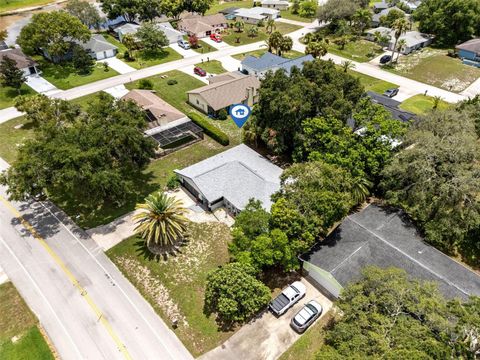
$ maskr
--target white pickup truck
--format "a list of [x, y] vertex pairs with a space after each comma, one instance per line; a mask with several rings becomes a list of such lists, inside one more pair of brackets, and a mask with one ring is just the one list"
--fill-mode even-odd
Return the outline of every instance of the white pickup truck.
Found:
[[304, 284], [299, 281], [296, 281], [283, 290], [282, 293], [270, 302], [269, 307], [272, 312], [278, 316], [283, 314], [304, 296], [306, 292], [306, 288]]

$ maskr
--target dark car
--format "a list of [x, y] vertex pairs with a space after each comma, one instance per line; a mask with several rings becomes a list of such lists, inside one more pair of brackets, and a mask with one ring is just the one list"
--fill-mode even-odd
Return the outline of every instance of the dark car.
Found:
[[392, 57], [389, 55], [385, 55], [381, 57], [379, 62], [381, 63], [379, 64], [385, 64], [391, 61]]
[[207, 74], [206, 71], [199, 67], [195, 67], [194, 70], [194, 74], [204, 77]]
[[399, 89], [397, 88], [391, 88], [393, 89], [389, 89], [384, 92], [383, 95], [388, 97], [391, 98], [397, 95], [399, 91]]

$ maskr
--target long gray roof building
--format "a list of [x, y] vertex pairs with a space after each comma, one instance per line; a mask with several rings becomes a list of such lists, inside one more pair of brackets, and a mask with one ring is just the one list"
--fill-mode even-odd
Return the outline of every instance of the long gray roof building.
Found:
[[242, 144], [183, 169], [175, 171], [184, 187], [188, 190], [205, 206], [211, 210], [223, 206], [235, 214], [243, 209], [251, 198], [260, 200], [267, 211], [271, 207], [271, 195], [280, 189], [280, 176], [283, 170], [246, 145]]
[[339, 295], [342, 288], [351, 282], [359, 279], [362, 268], [371, 265], [383, 268], [394, 267], [403, 269], [413, 278], [438, 282], [439, 290], [448, 298], [460, 298], [465, 299], [472, 295], [480, 296], [480, 276], [476, 273], [426, 243], [413, 225], [400, 210], [382, 207], [375, 205], [370, 205], [363, 210], [349, 216], [322, 242], [313, 247], [309, 252], [301, 256], [306, 273], [322, 288], [326, 290], [335, 297]]

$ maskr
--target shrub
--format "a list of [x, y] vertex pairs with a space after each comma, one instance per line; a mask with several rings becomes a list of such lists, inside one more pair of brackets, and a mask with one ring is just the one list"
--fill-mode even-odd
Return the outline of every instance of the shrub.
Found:
[[265, 25], [264, 21], [262, 20], [260, 20], [257, 24], [258, 27], [264, 27]]
[[178, 83], [179, 82], [175, 79], [169, 79], [167, 82], [168, 85], [174, 85]]
[[225, 109], [221, 109], [218, 114], [218, 119], [221, 120], [226, 120], [228, 115], [227, 111]]
[[130, 53], [128, 50], [125, 50], [123, 57], [124, 59], [128, 61], [131, 60]]
[[108, 62], [104, 62], [103, 64], [103, 68], [105, 72], [108, 72], [109, 70], [109, 66]]
[[260, 281], [255, 278], [256, 270], [251, 266], [247, 264], [235, 263], [230, 263], [222, 267], [214, 270], [208, 274], [205, 296], [205, 302], [204, 306], [207, 313], [216, 313], [218, 322], [228, 325], [243, 322], [249, 319], [267, 305], [271, 298], [269, 288]]
[[200, 115], [195, 113], [189, 113], [188, 116], [192, 121], [203, 129], [206, 134], [222, 145], [226, 146], [229, 145], [229, 139], [228, 135], [210, 123]]
[[152, 90], [153, 88], [153, 82], [151, 80], [147, 79], [141, 79], [139, 82], [139, 88], [141, 89]]
[[175, 174], [168, 179], [166, 186], [168, 190], [173, 190], [179, 188], [180, 184], [180, 182], [178, 176]]

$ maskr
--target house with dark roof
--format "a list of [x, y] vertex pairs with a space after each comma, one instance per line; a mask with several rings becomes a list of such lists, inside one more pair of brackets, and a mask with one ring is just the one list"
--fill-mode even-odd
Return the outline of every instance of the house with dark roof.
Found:
[[199, 126], [194, 123], [184, 114], [177, 109], [166, 102], [150, 90], [135, 89], [130, 91], [120, 99], [127, 101], [131, 100], [144, 110], [148, 121], [148, 128], [144, 133], [158, 142], [159, 146], [162, 150], [161, 155], [166, 154], [165, 149], [170, 151], [180, 147], [203, 139], [203, 131]]
[[367, 266], [376, 266], [381, 268], [394, 267], [404, 269], [410, 277], [437, 283], [440, 291], [448, 298], [458, 298], [465, 299], [472, 295], [480, 296], [480, 276], [473, 271], [426, 243], [412, 223], [402, 211], [394, 209], [371, 204], [361, 211], [349, 216], [323, 241], [317, 244], [300, 257], [305, 275], [309, 278], [321, 289], [328, 292], [332, 297], [338, 297], [345, 286], [360, 279], [362, 269]]
[[242, 104], [252, 106], [258, 101], [258, 90], [260, 87], [260, 82], [254, 75], [246, 75], [239, 72], [232, 72], [212, 77], [209, 80], [209, 85], [204, 86], [187, 92], [188, 98], [188, 102], [197, 109], [210, 116], [217, 117], [219, 112], [223, 109], [228, 112], [230, 106], [236, 104]]
[[288, 75], [293, 67], [297, 67], [298, 69], [302, 69], [305, 62], [314, 60], [313, 55], [306, 55], [293, 59], [289, 59], [267, 52], [258, 58], [257, 57], [250, 55], [244, 58], [241, 62], [241, 71], [245, 74], [254, 75], [260, 79], [263, 79], [265, 75], [268, 71], [275, 71], [282, 68]]
[[367, 94], [371, 99], [372, 102], [381, 105], [392, 114], [392, 117], [397, 120], [404, 122], [412, 121], [416, 119], [416, 115], [407, 111], [400, 109], [401, 102], [380, 94], [376, 93], [372, 91], [368, 91]]
[[246, 207], [250, 199], [260, 200], [264, 208], [269, 212], [271, 205], [271, 195], [280, 189], [280, 176], [283, 170], [264, 157], [244, 144], [242, 144], [183, 169], [175, 171], [182, 185], [186, 189], [206, 208], [211, 211], [223, 206], [231, 213], [235, 215]]
[[460, 59], [462, 59], [463, 63], [469, 65], [480, 67], [480, 38], [475, 38], [458, 45], [455, 48], [457, 52]]
[[41, 72], [37, 68], [38, 64], [31, 58], [26, 55], [18, 48], [7, 48], [0, 51], [0, 62], [5, 58], [9, 58], [15, 62], [17, 69], [22, 70], [26, 76], [38, 74]]

